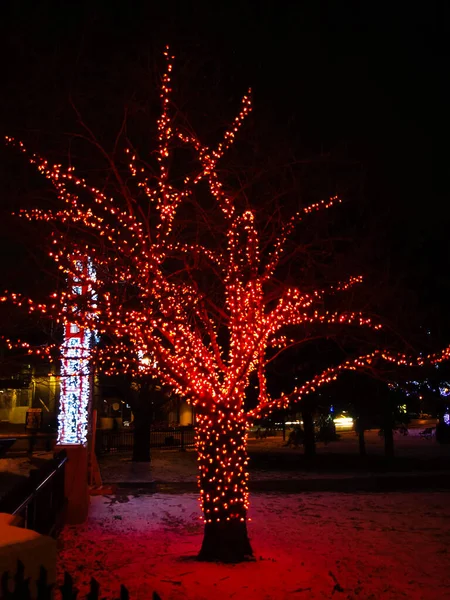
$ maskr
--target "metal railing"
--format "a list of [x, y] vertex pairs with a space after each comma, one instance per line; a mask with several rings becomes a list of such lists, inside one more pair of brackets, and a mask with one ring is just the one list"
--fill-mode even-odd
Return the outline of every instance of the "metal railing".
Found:
[[9, 441], [14, 440], [14, 443], [9, 445], [6, 449], [11, 454], [18, 454], [26, 452], [31, 455], [35, 451], [40, 450], [51, 451], [56, 443], [57, 433], [46, 433], [37, 431], [39, 432], [19, 433], [13, 433], [9, 436], [0, 435], [0, 450]]
[[62, 451], [41, 468], [31, 471], [27, 479], [10, 490], [0, 501], [0, 512], [12, 514], [20, 518], [20, 524], [27, 528], [46, 535], [55, 535], [63, 523], [63, 514], [65, 506], [64, 483], [65, 473], [66, 453]]
[[[183, 428], [170, 428], [150, 430], [150, 448], [176, 448], [183, 450], [194, 446], [194, 438], [195, 432], [194, 428], [187, 427]], [[133, 447], [134, 435], [133, 430], [127, 430], [123, 429], [118, 431], [102, 430], [97, 430], [96, 435], [96, 449], [97, 453], [126, 452], [132, 451]]]

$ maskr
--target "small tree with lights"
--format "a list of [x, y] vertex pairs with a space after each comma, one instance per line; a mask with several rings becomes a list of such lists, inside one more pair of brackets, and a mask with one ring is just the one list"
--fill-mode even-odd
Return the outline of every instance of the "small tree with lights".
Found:
[[[284, 224], [277, 238], [264, 246], [255, 211], [240, 194], [228, 191], [218, 172], [218, 165], [252, 108], [250, 91], [243, 97], [240, 111], [215, 148], [206, 146], [171, 113], [171, 77], [173, 57], [165, 50], [166, 67], [161, 84], [162, 111], [158, 120], [157, 168], [139, 158], [137, 153], [129, 144], [124, 149], [129, 171], [126, 175], [100, 146], [113, 174], [119, 193], [110, 198], [105, 187], [94, 186], [75, 174], [73, 167], [52, 164], [35, 154], [27, 157], [55, 187], [61, 204], [60, 209], [22, 211], [25, 217], [54, 223], [51, 256], [67, 279], [81, 283], [78, 292], [70, 288], [54, 294], [48, 303], [40, 304], [6, 293], [4, 299], [10, 298], [59, 321], [89, 332], [95, 330], [104, 342], [91, 350], [90, 361], [106, 372], [156, 376], [194, 406], [196, 411], [196, 447], [198, 454], [198, 480], [204, 523], [204, 537], [199, 559], [239, 562], [253, 555], [247, 532], [248, 488], [247, 430], [251, 421], [296, 402], [345, 371], [368, 367], [380, 359], [406, 365], [448, 359], [449, 349], [440, 354], [412, 360], [380, 349], [327, 369], [276, 398], [268, 392], [267, 366], [276, 356], [307, 340], [305, 326], [346, 324], [379, 330], [382, 326], [357, 312], [324, 311], [325, 296], [340, 294], [363, 281], [360, 275], [322, 290], [284, 284], [276, 274], [288, 240], [298, 222], [312, 212], [328, 209], [340, 202], [338, 196], [302, 208]], [[180, 147], [193, 152], [198, 167], [182, 177], [175, 159]], [[257, 381], [257, 400], [250, 408], [245, 400]], [[85, 257], [90, 257], [96, 276], [82, 267]], [[7, 141], [28, 154], [23, 144], [7, 137]], [[197, 199], [206, 193], [210, 200], [206, 208]], [[85, 126], [89, 138], [98, 145], [91, 131]]]

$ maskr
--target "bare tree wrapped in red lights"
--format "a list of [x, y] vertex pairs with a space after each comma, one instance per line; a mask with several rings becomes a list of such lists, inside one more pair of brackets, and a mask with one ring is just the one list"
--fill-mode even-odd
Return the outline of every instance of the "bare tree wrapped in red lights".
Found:
[[[271, 397], [267, 388], [267, 365], [272, 358], [302, 340], [304, 326], [313, 323], [331, 325], [339, 323], [378, 329], [382, 326], [356, 312], [330, 312], [324, 310], [322, 300], [328, 293], [341, 293], [363, 280], [358, 275], [327, 289], [311, 291], [283, 285], [275, 275], [288, 240], [297, 223], [310, 213], [329, 208], [340, 202], [337, 197], [302, 208], [286, 223], [272, 246], [263, 248], [254, 210], [236, 194], [229, 193], [218, 175], [218, 163], [230, 146], [251, 108], [250, 91], [243, 97], [240, 111], [215, 148], [206, 146], [171, 114], [171, 88], [172, 56], [165, 50], [167, 64], [161, 87], [162, 111], [158, 123], [157, 169], [152, 169], [129, 145], [125, 150], [130, 173], [125, 175], [104, 150], [119, 192], [113, 197], [76, 176], [73, 169], [51, 164], [37, 155], [29, 155], [30, 160], [56, 189], [62, 206], [54, 212], [35, 210], [24, 213], [28, 218], [55, 222], [52, 257], [66, 277], [84, 281], [85, 287], [96, 292], [77, 295], [66, 292], [56, 294], [48, 304], [29, 307], [85, 329], [96, 330], [104, 343], [92, 351], [91, 360], [104, 371], [154, 375], [197, 408], [196, 441], [199, 466], [198, 480], [205, 528], [201, 560], [241, 561], [253, 554], [247, 533], [247, 511], [249, 503], [247, 459], [247, 430], [251, 420], [296, 401], [336, 378], [341, 370], [363, 368], [379, 359], [407, 364], [415, 361], [380, 350], [328, 369], [280, 397]], [[174, 166], [174, 156], [180, 147], [193, 151], [198, 169], [182, 177]], [[75, 256], [89, 256], [95, 268], [95, 280], [78, 271]], [[249, 410], [245, 402], [251, 378], [257, 379], [258, 395], [256, 406]], [[207, 209], [200, 209], [195, 195], [207, 193], [212, 200]], [[439, 361], [450, 355], [447, 351], [417, 361]], [[92, 132], [86, 127], [87, 134], [96, 145]], [[7, 140], [27, 152], [21, 143]]]

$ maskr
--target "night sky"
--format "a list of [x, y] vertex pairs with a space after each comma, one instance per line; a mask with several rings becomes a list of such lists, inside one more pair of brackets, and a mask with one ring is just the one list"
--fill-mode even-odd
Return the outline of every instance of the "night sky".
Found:
[[[109, 3], [62, 3], [56, 10], [50, 2], [2, 2], [2, 96], [0, 101], [1, 131], [22, 138], [43, 154], [63, 161], [69, 150], [66, 132], [76, 130], [76, 120], [69, 103], [72, 98], [106, 143], [117, 130], [126, 104], [138, 123], [146, 122], [140, 113], [153, 114], [155, 103], [155, 66], [164, 43], [170, 43], [176, 54], [180, 77], [176, 87], [181, 106], [200, 130], [228, 121], [249, 84], [254, 91], [254, 111], [250, 127], [252, 140], [259, 131], [264, 155], [286, 152], [306, 160], [329, 162], [361, 221], [354, 236], [376, 231], [378, 241], [371, 244], [374, 260], [382, 270], [389, 263], [390, 280], [404, 287], [438, 335], [450, 335], [450, 321], [447, 316], [450, 287], [449, 216], [445, 176], [447, 169], [448, 98], [445, 91], [448, 68], [445, 42], [448, 26], [446, 3], [368, 2], [263, 2], [218, 3], [174, 2]], [[39, 277], [35, 271], [26, 273], [28, 262], [23, 240], [4, 215], [28, 196], [35, 179], [16, 163], [21, 159], [1, 148], [3, 228], [1, 246], [1, 278], [6, 281]], [[17, 263], [11, 275], [11, 255]], [[136, 133], [143, 139], [142, 127]]]

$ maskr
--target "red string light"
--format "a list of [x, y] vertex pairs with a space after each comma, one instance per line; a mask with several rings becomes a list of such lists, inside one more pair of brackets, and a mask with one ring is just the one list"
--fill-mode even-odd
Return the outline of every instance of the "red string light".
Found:
[[[328, 312], [323, 310], [322, 301], [327, 294], [341, 293], [363, 281], [359, 275], [327, 289], [308, 291], [296, 287], [282, 288], [273, 279], [288, 239], [297, 223], [314, 211], [329, 209], [341, 201], [337, 197], [307, 206], [293, 216], [280, 233], [269, 256], [263, 258], [260, 249], [260, 235], [252, 209], [241, 211], [234, 198], [226, 193], [217, 171], [219, 161], [234, 142], [236, 135], [252, 108], [250, 91], [243, 97], [240, 111], [215, 148], [204, 145], [192, 134], [179, 129], [171, 112], [171, 76], [174, 58], [167, 47], [165, 51], [166, 68], [161, 85], [162, 111], [157, 123], [158, 139], [157, 154], [158, 174], [148, 173], [133, 149], [124, 149], [133, 185], [144, 194], [153, 211], [142, 210], [142, 199], [133, 201], [133, 193], [121, 198], [110, 197], [75, 174], [74, 169], [55, 165], [35, 154], [29, 155], [23, 144], [8, 136], [5, 140], [23, 152], [56, 189], [61, 205], [57, 211], [30, 210], [19, 213], [28, 219], [55, 222], [51, 257], [68, 280], [82, 280], [88, 290], [95, 283], [78, 271], [71, 257], [74, 251], [90, 258], [96, 269], [96, 297], [75, 295], [70, 290], [54, 294], [47, 304], [38, 303], [7, 292], [3, 298], [55, 319], [65, 326], [70, 322], [85, 330], [95, 330], [110, 343], [92, 350], [91, 359], [97, 367], [108, 373], [125, 372], [155, 375], [195, 406], [197, 415], [196, 443], [199, 465], [199, 484], [204, 518], [207, 523], [236, 520], [245, 522], [248, 503], [248, 480], [246, 446], [248, 425], [251, 420], [301, 398], [334, 379], [344, 370], [364, 368], [377, 359], [408, 366], [441, 361], [450, 357], [449, 348], [439, 354], [414, 359], [380, 350], [326, 370], [290, 393], [272, 399], [267, 390], [266, 367], [270, 359], [270, 349], [285, 350], [296, 341], [283, 333], [284, 327], [314, 324], [333, 327], [337, 323], [380, 330], [381, 324], [358, 312]], [[191, 198], [200, 181], [206, 183], [226, 222], [225, 244], [211, 248], [199, 243], [191, 244], [180, 241], [174, 227], [180, 204]], [[224, 292], [219, 305], [201, 290], [194, 277], [179, 276], [166, 267], [168, 260], [181, 257], [196, 258], [209, 264], [210, 272], [220, 279]], [[170, 184], [172, 149], [175, 140], [193, 151], [199, 166], [197, 171], [185, 177], [180, 188]], [[259, 395], [257, 407], [246, 413], [244, 402], [252, 373], [258, 375]], [[65, 230], [69, 224], [89, 234], [73, 238], [68, 248]], [[127, 302], [120, 292], [132, 284], [135, 302]], [[222, 327], [227, 329], [227, 348], [221, 346], [219, 332]], [[268, 301], [268, 285], [279, 290], [278, 298]], [[139, 359], [144, 355], [150, 358], [144, 363]]]

